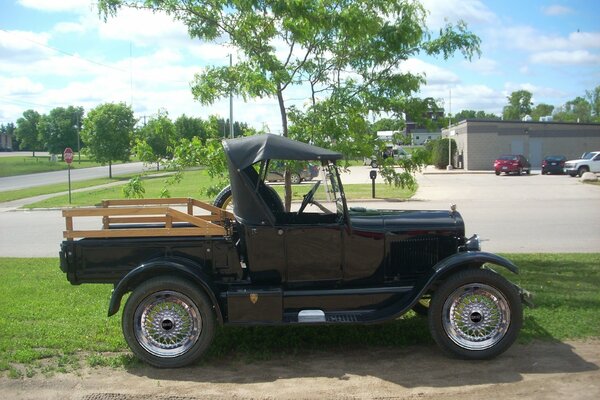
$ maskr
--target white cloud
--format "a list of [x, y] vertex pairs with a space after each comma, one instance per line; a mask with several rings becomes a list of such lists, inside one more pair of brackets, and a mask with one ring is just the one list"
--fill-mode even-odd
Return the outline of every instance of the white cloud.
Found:
[[119, 11], [117, 16], [109, 18], [106, 23], [98, 20], [97, 16], [90, 16], [89, 22], [96, 25], [101, 39], [108, 39], [130, 41], [139, 46], [146, 47], [150, 46], [154, 48], [165, 45], [182, 47], [188, 45], [190, 41], [186, 26], [182, 23], [174, 20], [169, 16], [164, 13], [157, 12], [153, 13], [148, 10], [141, 10], [124, 8]]
[[465, 68], [479, 73], [483, 75], [489, 75], [498, 73], [498, 63], [494, 60], [490, 58], [482, 57], [483, 58], [476, 59], [470, 62], [468, 61], [463, 61], [462, 64]]
[[86, 28], [81, 23], [67, 22], [63, 22], [56, 24], [53, 29], [53, 32], [61, 34], [82, 33], [86, 31]]
[[531, 62], [539, 64], [562, 65], [585, 65], [600, 66], [600, 55], [593, 54], [586, 50], [576, 50], [572, 51], [551, 51], [535, 53], [530, 58]]
[[570, 14], [574, 12], [571, 8], [565, 6], [557, 5], [550, 5], [552, 6], [542, 7], [542, 11], [545, 15], [552, 16], [558, 16], [563, 15]]
[[80, 13], [88, 11], [95, 8], [96, 1], [88, 0], [18, 0], [17, 2], [24, 7], [41, 11], [50, 12], [67, 12]]
[[457, 74], [448, 70], [415, 58], [410, 58], [400, 64], [399, 68], [401, 72], [408, 72], [415, 74], [424, 75], [428, 85], [453, 84], [459, 82], [459, 78]]
[[496, 39], [501, 40], [513, 48], [532, 51], [559, 50], [575, 50], [596, 48], [600, 48], [600, 32], [571, 32], [568, 36], [550, 35], [544, 34], [529, 26], [513, 26], [496, 33]]
[[446, 25], [447, 22], [455, 22], [462, 19], [470, 25], [477, 24], [484, 24], [491, 23], [497, 20], [497, 16], [482, 2], [478, 0], [423, 0], [422, 4], [430, 13], [427, 19], [428, 27], [433, 30], [437, 30]]
[[44, 87], [41, 83], [35, 82], [27, 77], [20, 76], [12, 78], [0, 77], [0, 93], [4, 96], [15, 96], [37, 94], [43, 91]]
[[15, 63], [24, 63], [36, 59], [49, 56], [53, 52], [46, 47], [49, 39], [50, 35], [46, 33], [38, 33], [23, 31], [8, 31], [0, 30], [0, 59], [3, 61], [0, 64], [0, 70], [4, 69], [7, 65]]

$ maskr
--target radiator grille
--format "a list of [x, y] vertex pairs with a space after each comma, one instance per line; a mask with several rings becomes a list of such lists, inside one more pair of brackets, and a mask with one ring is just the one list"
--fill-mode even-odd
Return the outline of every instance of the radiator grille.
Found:
[[399, 275], [418, 274], [423, 272], [429, 269], [439, 261], [439, 240], [436, 236], [429, 238], [419, 238], [390, 242], [390, 260], [388, 277], [394, 277]]

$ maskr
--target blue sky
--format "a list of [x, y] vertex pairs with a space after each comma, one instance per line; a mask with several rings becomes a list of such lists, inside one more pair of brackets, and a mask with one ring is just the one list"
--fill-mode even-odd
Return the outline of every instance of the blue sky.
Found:
[[[193, 100], [188, 84], [205, 65], [227, 65], [231, 50], [225, 47], [189, 39], [185, 27], [165, 16], [126, 9], [106, 23], [99, 19], [92, 0], [0, 0], [0, 123], [14, 122], [29, 107], [44, 114], [54, 107], [71, 105], [82, 106], [87, 110], [105, 102], [123, 102], [131, 104], [139, 119], [165, 108], [173, 119], [183, 113], [205, 118], [212, 114], [229, 117], [229, 103], [226, 99], [208, 107]], [[482, 56], [469, 62], [458, 55], [448, 60], [422, 57], [411, 59], [398, 67], [404, 70], [425, 74], [428, 83], [421, 88], [420, 95], [439, 99], [448, 112], [451, 92], [452, 114], [466, 108], [500, 114], [511, 91], [525, 89], [533, 92], [533, 102], [559, 106], [600, 84], [600, 0], [540, 1], [422, 0], [429, 12], [428, 25], [435, 32], [446, 21], [464, 20], [482, 40]], [[267, 127], [273, 132], [281, 131], [276, 99], [262, 99], [246, 102], [236, 98], [234, 102], [234, 119], [244, 121], [257, 128]], [[303, 92], [298, 91], [289, 93], [289, 103], [303, 104]]]

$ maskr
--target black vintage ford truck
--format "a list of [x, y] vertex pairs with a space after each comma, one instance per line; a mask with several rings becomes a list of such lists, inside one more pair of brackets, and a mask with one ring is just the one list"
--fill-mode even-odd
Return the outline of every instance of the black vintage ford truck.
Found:
[[[494, 265], [518, 274], [518, 268], [506, 258], [480, 251], [478, 236], [466, 237], [463, 219], [457, 211], [390, 211], [348, 208], [336, 163], [341, 154], [274, 135], [259, 135], [223, 141], [230, 175], [233, 212], [188, 199], [170, 199], [171, 203], [181, 202], [187, 204], [187, 212], [164, 206], [165, 200], [146, 200], [131, 207], [132, 201], [106, 201], [101, 208], [63, 210], [67, 225], [60, 251], [61, 267], [71, 284], [94, 283], [115, 284], [107, 315], [117, 314], [123, 295], [132, 292], [123, 308], [122, 323], [124, 337], [136, 356], [155, 367], [172, 368], [188, 365], [198, 360], [211, 344], [217, 324], [231, 325], [368, 324], [392, 320], [413, 309], [427, 315], [431, 334], [441, 349], [450, 355], [468, 359], [487, 359], [502, 353], [515, 341], [522, 324], [522, 303], [527, 300], [525, 292], [488, 267]], [[278, 194], [264, 183], [271, 160], [308, 160], [320, 162], [323, 175], [306, 194], [294, 212], [285, 212]], [[102, 216], [102, 230], [74, 230], [73, 218]], [[194, 215], [194, 206], [204, 208], [203, 214]]]

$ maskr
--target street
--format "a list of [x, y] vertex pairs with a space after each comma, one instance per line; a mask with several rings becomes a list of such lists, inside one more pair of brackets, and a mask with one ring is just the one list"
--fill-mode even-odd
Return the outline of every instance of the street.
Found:
[[[467, 236], [478, 233], [482, 240], [482, 250], [493, 252], [600, 252], [600, 231], [597, 226], [600, 221], [600, 186], [583, 184], [578, 179], [565, 176], [542, 176], [535, 173], [529, 176], [496, 176], [492, 174], [439, 173], [433, 174], [418, 174], [419, 188], [412, 200], [399, 202], [380, 199], [351, 202], [349, 206], [386, 209], [449, 209], [451, 204], [456, 204], [465, 221]], [[59, 210], [45, 210], [27, 211], [4, 208], [0, 205], [0, 251], [3, 256], [18, 257], [57, 257], [65, 222]], [[370, 167], [352, 167], [349, 174], [343, 177], [345, 183], [369, 182], [368, 175]], [[97, 228], [98, 220], [82, 220], [80, 228]], [[311, 185], [306, 185], [307, 192]]]
[[[64, 183], [66, 187], [68, 181], [66, 169], [61, 171], [57, 171], [33, 174], [22, 175], [0, 178], [0, 190], [5, 191], [16, 190], [31, 187], [54, 184]], [[109, 174], [109, 166], [96, 167], [77, 169], [71, 169], [71, 182], [102, 178], [108, 178]], [[121, 164], [112, 165], [112, 175], [115, 176], [140, 173], [146, 169], [141, 161], [133, 163]]]

